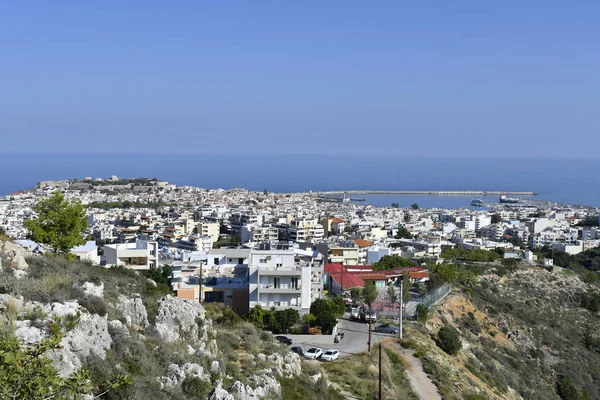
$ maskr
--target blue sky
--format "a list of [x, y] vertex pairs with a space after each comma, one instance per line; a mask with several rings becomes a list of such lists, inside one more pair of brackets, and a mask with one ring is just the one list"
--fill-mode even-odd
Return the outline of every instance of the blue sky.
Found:
[[274, 153], [391, 154], [395, 155], [597, 157], [600, 144], [600, 1], [527, 1], [360, 1], [356, 0], [298, 1], [253, 0], [239, 1], [56, 1], [1, 2], [0, 12], [0, 152]]

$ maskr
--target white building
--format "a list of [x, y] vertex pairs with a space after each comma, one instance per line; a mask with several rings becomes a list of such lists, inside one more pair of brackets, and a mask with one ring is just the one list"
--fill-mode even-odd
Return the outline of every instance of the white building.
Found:
[[241, 240], [242, 244], [250, 242], [257, 242], [255, 243], [265, 242], [278, 241], [279, 232], [278, 228], [271, 226], [257, 226], [250, 224], [248, 224], [241, 227]]
[[158, 242], [154, 241], [138, 240], [134, 243], [110, 244], [103, 247], [107, 263], [107, 266], [124, 266], [132, 269], [141, 270], [145, 270], [158, 267]]
[[95, 241], [88, 241], [83, 245], [74, 247], [70, 251], [70, 253], [75, 255], [78, 260], [88, 260], [96, 264], [100, 264], [100, 258], [98, 254], [98, 248]]
[[277, 248], [266, 245], [257, 250], [252, 250], [250, 257], [249, 274], [249, 303], [250, 309], [259, 304], [264, 308], [271, 308], [282, 309], [291, 308], [303, 313], [309, 312], [311, 301], [311, 263], [295, 263], [295, 251], [287, 246], [281, 244]]

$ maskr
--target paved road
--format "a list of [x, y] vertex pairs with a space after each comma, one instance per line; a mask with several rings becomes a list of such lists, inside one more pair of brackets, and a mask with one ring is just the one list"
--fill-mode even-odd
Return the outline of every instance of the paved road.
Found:
[[[363, 322], [350, 320], [350, 313], [345, 313], [338, 323], [338, 333], [344, 333], [344, 338], [338, 343], [333, 343], [333, 335], [301, 335], [285, 335], [293, 339], [293, 346], [299, 346], [305, 351], [312, 347], [319, 347], [324, 350], [334, 348], [340, 351], [340, 357], [368, 351], [368, 324]], [[382, 333], [372, 332], [372, 346], [383, 339], [393, 337], [396, 335]], [[373, 329], [379, 324], [373, 324], [371, 329]]]

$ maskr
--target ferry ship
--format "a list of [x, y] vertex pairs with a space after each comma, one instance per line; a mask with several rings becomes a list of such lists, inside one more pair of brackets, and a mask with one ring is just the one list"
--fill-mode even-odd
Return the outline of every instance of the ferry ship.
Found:
[[516, 198], [510, 198], [504, 195], [503, 195], [499, 197], [499, 203], [507, 203], [512, 204], [521, 202], [520, 201], [520, 199]]
[[485, 204], [483, 200], [479, 199], [476, 199], [471, 201], [471, 205], [474, 206], [479, 207], [483, 207]]

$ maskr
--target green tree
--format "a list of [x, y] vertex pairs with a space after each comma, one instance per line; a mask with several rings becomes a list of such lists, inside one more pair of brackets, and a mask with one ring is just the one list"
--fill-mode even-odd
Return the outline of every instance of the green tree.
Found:
[[266, 329], [264, 324], [267, 311], [263, 309], [261, 305], [257, 305], [249, 311], [245, 316], [245, 320], [252, 323], [256, 328], [261, 329]]
[[439, 347], [447, 353], [451, 355], [455, 355], [462, 348], [462, 344], [460, 340], [460, 336], [457, 330], [453, 326], [449, 325], [444, 325], [438, 332], [438, 343]]
[[31, 238], [36, 241], [51, 246], [55, 253], [63, 253], [67, 254], [72, 247], [85, 243], [82, 234], [87, 227], [87, 217], [84, 208], [78, 200], [74, 201], [70, 201], [66, 200], [61, 192], [57, 191], [48, 198], [39, 201], [33, 208], [37, 215], [37, 219], [27, 219], [24, 224], [25, 228], [29, 230]]
[[398, 268], [408, 267], [417, 265], [413, 261], [401, 257], [397, 255], [387, 255], [382, 257], [379, 261], [373, 263], [372, 267], [374, 271], [386, 270]]
[[419, 323], [424, 324], [426, 323], [428, 317], [429, 309], [428, 307], [422, 304], [418, 304], [416, 309]]
[[360, 301], [361, 297], [361, 292], [360, 288], [356, 287], [352, 287], [350, 291], [350, 295], [353, 302], [353, 303], [357, 303]]
[[398, 302], [398, 296], [397, 296], [393, 285], [389, 285], [387, 289], [387, 293], [389, 300], [392, 304], [394, 304]]
[[391, 207], [394, 208], [399, 208], [399, 203], [394, 203], [396, 202], [392, 203]]
[[361, 296], [364, 303], [367, 304], [369, 311], [369, 316], [368, 320], [369, 324], [369, 333], [368, 350], [370, 353], [371, 345], [371, 325], [372, 317], [371, 319], [372, 311], [372, 303], [376, 300], [378, 296], [378, 292], [374, 282], [370, 282], [366, 283], [364, 287], [363, 286], [362, 296]]
[[337, 306], [332, 299], [325, 298], [321, 299], [317, 299], [311, 304], [310, 313], [315, 316], [315, 324], [321, 328], [323, 333], [330, 334], [337, 323], [337, 319], [343, 315], [344, 309], [340, 314]]
[[412, 209], [416, 210], [420, 209], [419, 205], [417, 203], [413, 203], [411, 206]]
[[[15, 337], [4, 337], [0, 339], [0, 399], [29, 399], [33, 400], [50, 399], [70, 399], [79, 398], [85, 394], [93, 394], [97, 387], [91, 379], [89, 372], [80, 370], [66, 378], [60, 377], [49, 360], [45, 355], [47, 351], [60, 348], [61, 335], [54, 335], [53, 337], [43, 340], [39, 343], [31, 346], [23, 347]], [[110, 382], [104, 382], [101, 386], [115, 389], [123, 385], [131, 384], [131, 378], [124, 375], [115, 375]], [[104, 395], [108, 390], [98, 393], [94, 398]]]
[[302, 323], [306, 325], [309, 330], [311, 326], [316, 320], [316, 318], [313, 314], [309, 313], [307, 314], [305, 314], [302, 318]]
[[496, 213], [491, 216], [491, 223], [494, 224], [502, 222], [502, 218], [500, 214]]
[[298, 311], [290, 308], [287, 309], [275, 311], [274, 315], [275, 325], [274, 333], [287, 333], [289, 329], [300, 322], [300, 317]]
[[396, 239], [412, 239], [414, 236], [404, 227], [399, 227], [397, 232], [395, 236]]
[[405, 305], [409, 302], [411, 298], [411, 294], [410, 289], [412, 286], [412, 284], [410, 280], [410, 276], [408, 272], [404, 271], [402, 280], [403, 290], [403, 296], [402, 294], [403, 299], [402, 299]]

